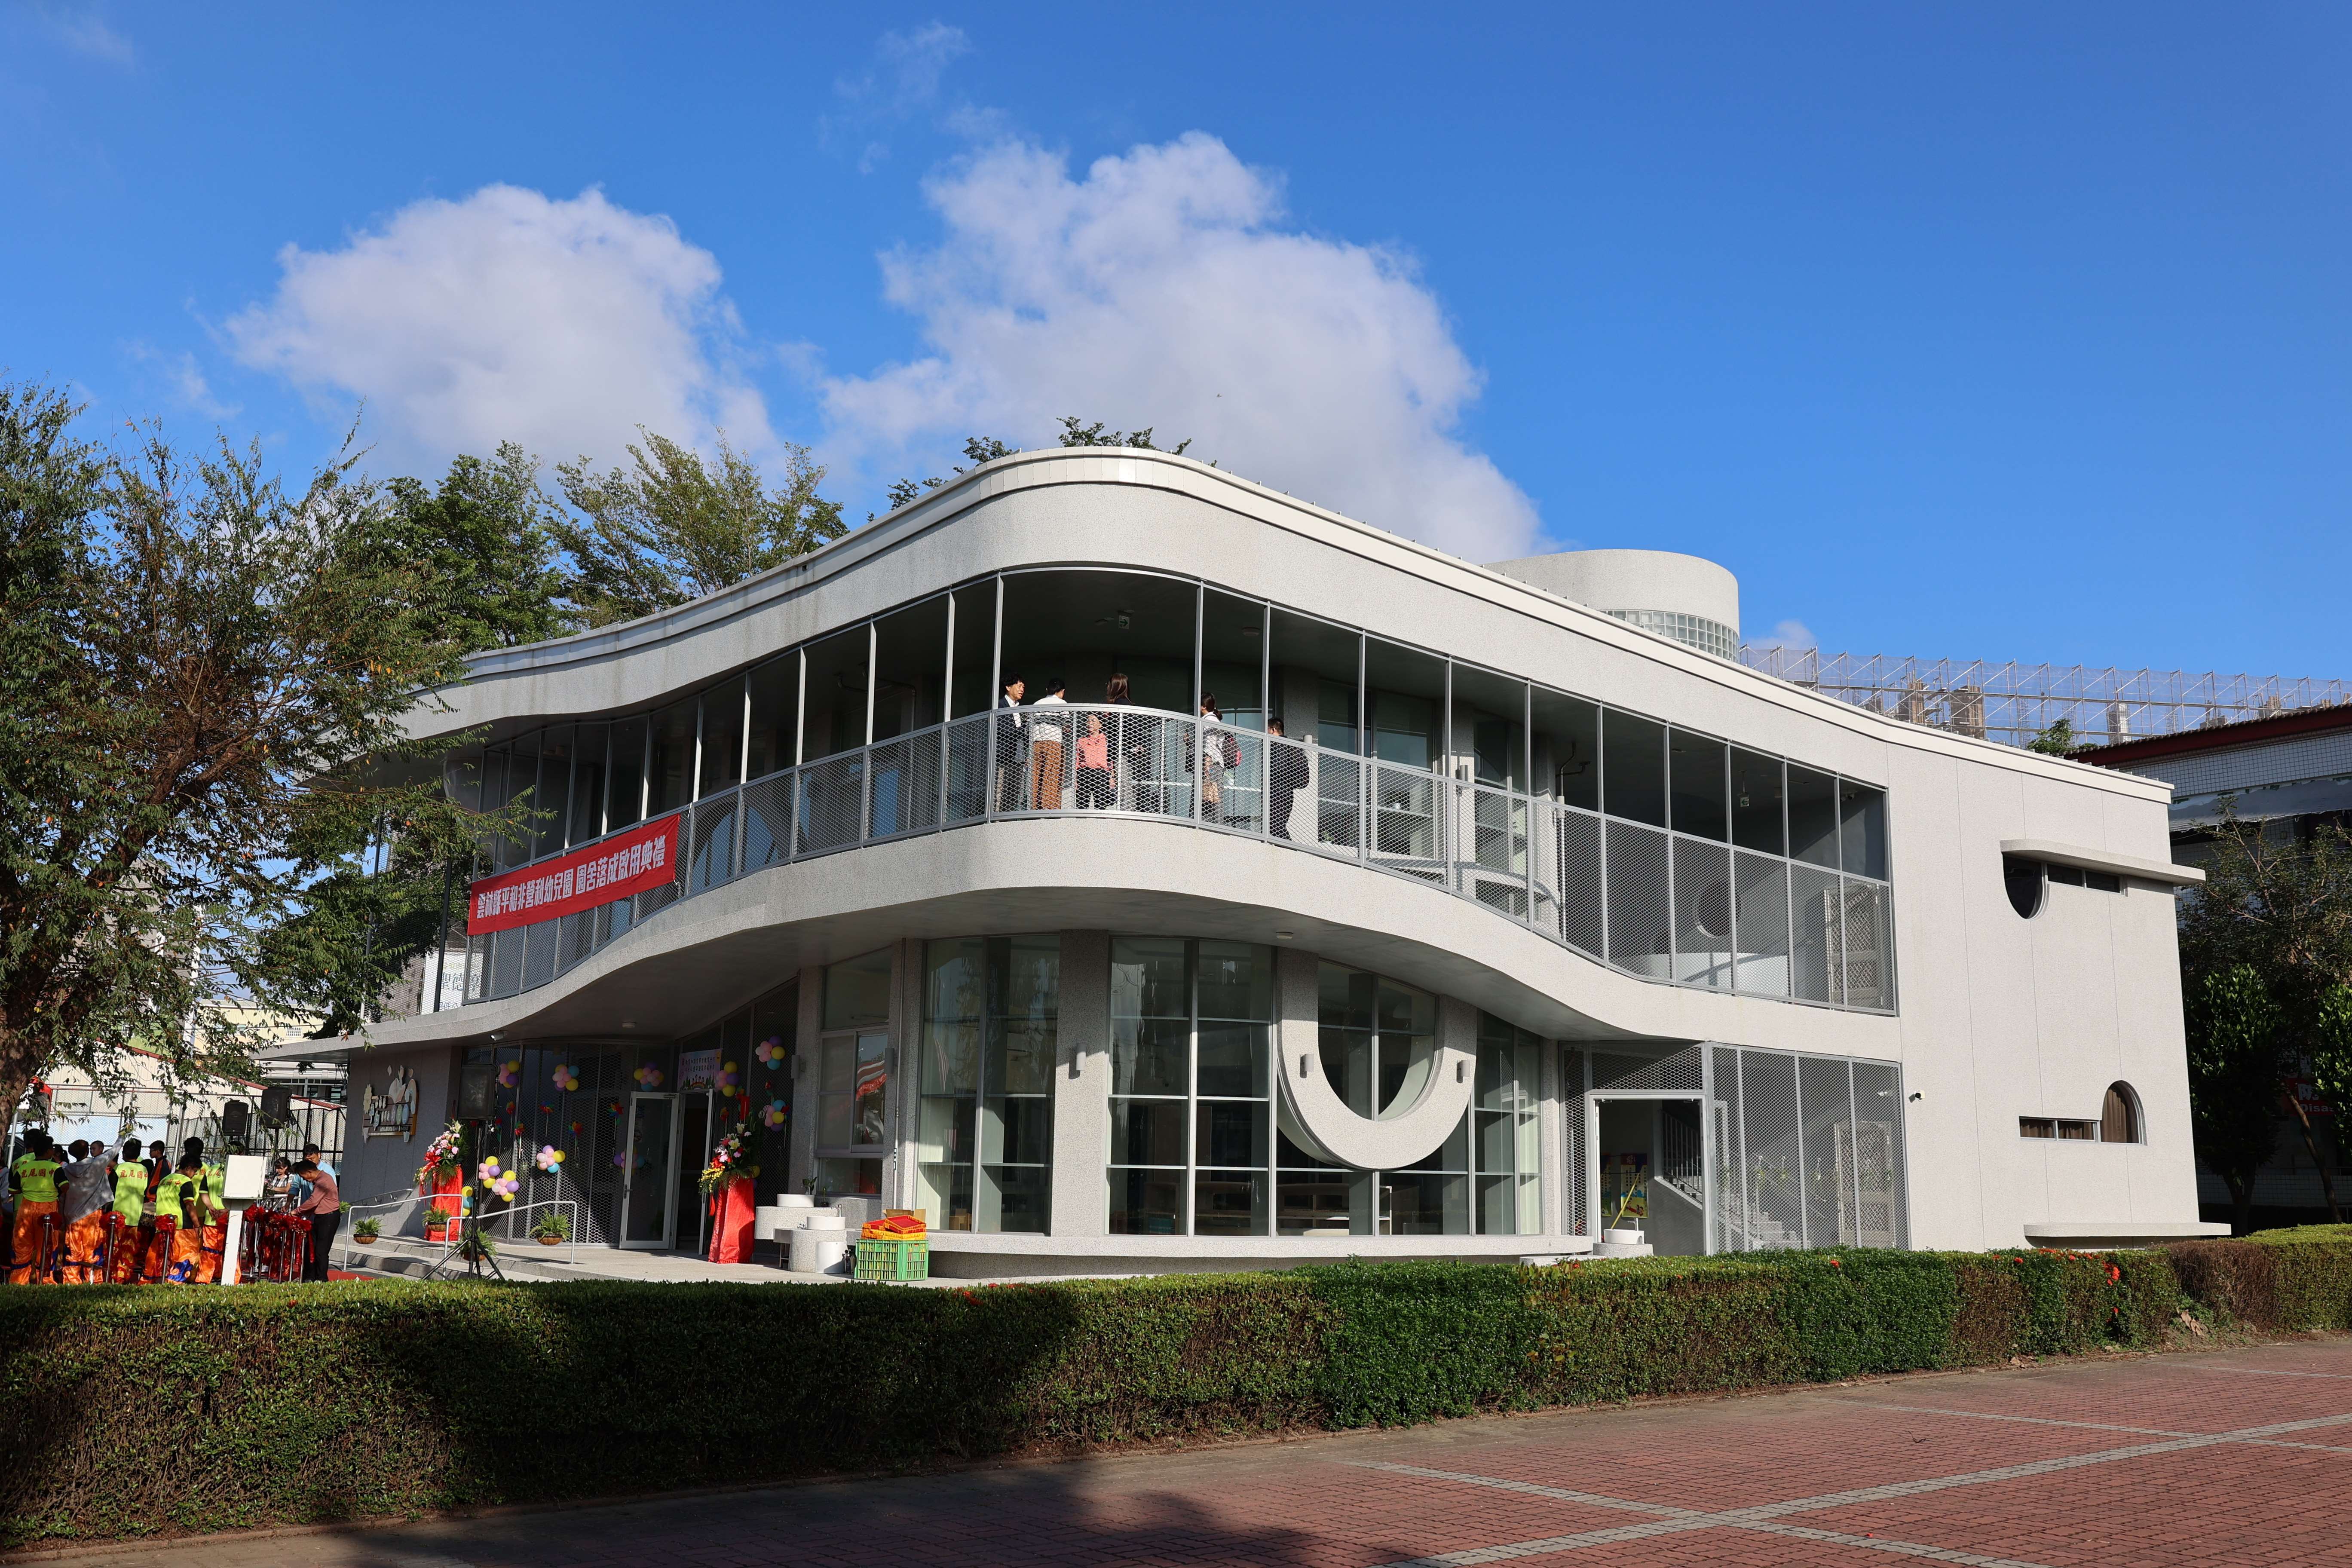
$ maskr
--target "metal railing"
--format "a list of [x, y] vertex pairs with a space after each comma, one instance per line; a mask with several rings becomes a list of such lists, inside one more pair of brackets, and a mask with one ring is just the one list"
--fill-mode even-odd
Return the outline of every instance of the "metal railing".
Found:
[[988, 821], [1105, 816], [1164, 821], [1286, 846], [1444, 889], [1622, 972], [1655, 983], [1871, 1012], [1895, 1011], [1891, 896], [1888, 883], [1597, 814], [1538, 796], [1170, 712], [1055, 704], [971, 716], [776, 772], [683, 805], [677, 880], [593, 910], [469, 940], [465, 955], [466, 1002], [499, 999], [546, 984], [662, 910], [763, 868]]

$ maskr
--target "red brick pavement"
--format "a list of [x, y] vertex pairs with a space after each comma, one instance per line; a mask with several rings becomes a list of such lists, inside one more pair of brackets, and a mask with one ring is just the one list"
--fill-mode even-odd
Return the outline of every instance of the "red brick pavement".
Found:
[[2352, 1568], [2352, 1340], [2192, 1355], [2112, 1358], [1978, 1373], [1889, 1380], [1738, 1399], [1578, 1412], [1063, 1463], [1018, 1464], [907, 1479], [852, 1481], [451, 1520], [349, 1532], [225, 1538], [77, 1554], [82, 1561], [209, 1568], [593, 1568], [621, 1563], [708, 1568], [756, 1564], [1022, 1564], [1026, 1568], [1246, 1563], [1279, 1568], [1371, 1568], [1377, 1564], [1525, 1563], [1546, 1568], [1654, 1568], [1675, 1564], [1822, 1568], [1933, 1562], [1998, 1565], [2343, 1564]]

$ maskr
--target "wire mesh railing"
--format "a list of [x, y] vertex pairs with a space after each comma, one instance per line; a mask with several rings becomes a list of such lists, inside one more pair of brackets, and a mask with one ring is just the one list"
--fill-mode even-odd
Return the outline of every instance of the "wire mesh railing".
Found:
[[1443, 889], [1623, 973], [1655, 983], [1866, 1011], [1895, 1009], [1890, 889], [1884, 882], [1612, 817], [1538, 796], [1180, 714], [1132, 708], [1038, 704], [953, 721], [737, 784], [683, 807], [678, 875], [673, 881], [592, 910], [470, 940], [464, 948], [466, 1000], [497, 1000], [547, 983], [667, 907], [771, 867], [989, 820], [1105, 816], [1167, 820], [1302, 849]]

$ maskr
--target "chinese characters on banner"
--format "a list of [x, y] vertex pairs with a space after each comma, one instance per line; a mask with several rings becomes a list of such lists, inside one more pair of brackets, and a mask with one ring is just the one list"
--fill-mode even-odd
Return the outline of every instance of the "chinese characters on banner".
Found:
[[525, 926], [590, 909], [674, 881], [677, 878], [681, 817], [676, 814], [599, 841], [566, 856], [470, 883], [467, 931], [469, 936]]

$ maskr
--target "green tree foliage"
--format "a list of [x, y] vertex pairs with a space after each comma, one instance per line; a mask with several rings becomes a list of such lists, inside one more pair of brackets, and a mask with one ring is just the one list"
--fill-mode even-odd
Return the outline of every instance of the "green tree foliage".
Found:
[[[2322, 822], [2298, 832], [2291, 824], [2244, 822], [2226, 801], [2205, 862], [2206, 884], [2182, 900], [2180, 935], [2185, 989], [2192, 994], [2209, 978], [2242, 967], [2254, 973], [2277, 1009], [2275, 1080], [2261, 1097], [2265, 1115], [2277, 1105], [2277, 1080], [2310, 1066], [2315, 1074], [2328, 1056], [2329, 996], [2352, 983], [2352, 837], [2340, 826]], [[2295, 1107], [2297, 1130], [2321, 1173], [2322, 1191], [2332, 1216], [2338, 1212], [2331, 1180], [2308, 1119]]]
[[[1148, 450], [1161, 450], [1154, 445], [1152, 426], [1130, 432], [1115, 430], [1100, 420], [1087, 424], [1075, 416], [1064, 416], [1058, 445], [1065, 448], [1109, 447]], [[885, 491], [893, 512], [913, 502], [928, 490], [940, 488], [949, 481], [945, 477], [932, 477], [919, 481], [905, 477], [892, 482]], [[1023, 449], [1009, 446], [998, 437], [969, 437], [963, 447], [964, 456], [975, 466], [1000, 458], [1015, 455]], [[1181, 455], [1192, 444], [1190, 437], [1167, 451]], [[958, 466], [951, 472], [961, 476], [967, 469]]]
[[538, 463], [515, 444], [501, 444], [494, 459], [458, 456], [436, 488], [410, 477], [394, 478], [386, 487], [390, 502], [376, 537], [388, 560], [404, 562], [419, 574], [423, 592], [416, 609], [423, 628], [462, 654], [548, 640], [575, 629], [561, 603], [563, 579], [555, 563], [550, 510], [540, 485]]
[[2309, 1056], [2314, 1090], [2335, 1114], [2337, 1139], [2344, 1140], [2352, 1127], [2352, 985], [2338, 984], [2322, 997], [2316, 1010]]
[[2083, 744], [2068, 719], [2061, 718], [2051, 725], [2038, 731], [2024, 749], [2043, 754], [2064, 757], [2083, 749]]
[[567, 561], [563, 590], [573, 609], [589, 626], [639, 617], [721, 589], [797, 557], [846, 531], [839, 506], [817, 493], [825, 473], [804, 447], [786, 444], [782, 481], [772, 489], [757, 466], [721, 437], [712, 459], [664, 436], [644, 431], [645, 442], [628, 447], [630, 461], [599, 474], [586, 458], [557, 466], [562, 492], [578, 516], [555, 513], [548, 521], [551, 535]]
[[2280, 1010], [2260, 975], [2251, 965], [2241, 963], [2200, 976], [2187, 990], [2185, 1007], [2193, 1134], [2198, 1155], [2227, 1183], [2235, 1210], [2234, 1226], [2239, 1235], [2250, 1230], [2252, 1185], [2256, 1171], [2272, 1153], [2275, 1139], [2273, 1111], [2281, 1078]]
[[111, 1086], [127, 1044], [158, 1052], [175, 1074], [239, 1068], [264, 1024], [238, 1003], [278, 996], [283, 977], [270, 933], [306, 912], [310, 889], [371, 835], [393, 828], [444, 859], [472, 842], [483, 825], [452, 806], [400, 723], [417, 692], [459, 674], [450, 645], [421, 629], [419, 575], [381, 549], [382, 492], [352, 479], [348, 456], [290, 493], [266, 474], [257, 447], [187, 459], [151, 428], [117, 451], [76, 437], [73, 405], [52, 389], [0, 385], [0, 1100], [13, 1106], [31, 1079], [71, 1067]]

